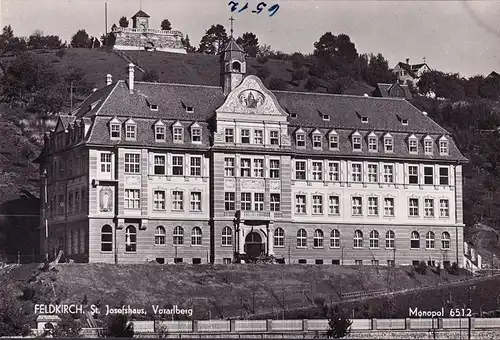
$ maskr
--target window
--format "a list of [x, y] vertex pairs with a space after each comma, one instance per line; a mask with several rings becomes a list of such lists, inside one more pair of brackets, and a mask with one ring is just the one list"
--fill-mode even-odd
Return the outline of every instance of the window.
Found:
[[126, 139], [131, 140], [135, 140], [136, 138], [136, 126], [134, 125], [126, 125]]
[[201, 192], [195, 191], [194, 191], [190, 193], [190, 210], [193, 211], [200, 211], [202, 210], [201, 199]]
[[419, 215], [419, 202], [418, 198], [410, 198], [409, 201], [409, 216], [418, 217]]
[[241, 177], [250, 177], [251, 173], [251, 159], [247, 158], [242, 158], [241, 160], [240, 173]]
[[126, 233], [125, 237], [126, 239], [125, 246], [126, 244], [125, 251], [128, 252], [136, 252], [137, 246], [137, 239], [136, 228], [133, 226], [129, 225], [126, 229]]
[[426, 233], [426, 249], [434, 249], [435, 247], [435, 233], [430, 231]]
[[378, 215], [378, 197], [368, 197], [368, 215], [374, 216]]
[[373, 266], [379, 266], [379, 260], [371, 260], [372, 267]]
[[358, 266], [362, 266], [363, 264], [363, 260], [355, 260], [355, 265]]
[[385, 199], [384, 197], [384, 216], [394, 216], [394, 198], [390, 197], [386, 197]]
[[339, 201], [339, 196], [329, 196], [329, 214], [332, 215], [338, 215], [340, 214]]
[[394, 165], [386, 164], [384, 164], [383, 169], [384, 167], [384, 172], [383, 176], [385, 184], [386, 183], [393, 183], [394, 181]]
[[413, 154], [417, 154], [418, 152], [418, 140], [415, 138], [411, 138], [410, 136], [409, 143], [409, 153]]
[[386, 248], [389, 249], [394, 249], [395, 247], [395, 233], [391, 230], [390, 230], [386, 232]]
[[360, 151], [362, 150], [361, 137], [362, 136], [353, 136], [352, 138], [352, 142], [353, 150], [356, 151]]
[[322, 135], [316, 134], [314, 134], [313, 137], [313, 148], [316, 149], [321, 149], [322, 147]]
[[440, 185], [448, 185], [449, 183], [449, 169], [446, 167], [440, 167], [439, 170], [439, 181]]
[[356, 230], [354, 234], [354, 248], [362, 248], [363, 246], [363, 235], [362, 231], [358, 230]]
[[323, 214], [323, 196], [321, 195], [313, 195], [312, 198], [312, 213], [315, 214]]
[[372, 230], [370, 233], [370, 248], [379, 248], [379, 232], [375, 230]]
[[202, 233], [201, 228], [197, 227], [195, 227], [192, 229], [191, 240], [191, 245], [202, 245]]
[[241, 193], [241, 210], [251, 210], [251, 193]]
[[264, 205], [264, 193], [254, 193], [254, 210], [259, 211], [263, 211]]
[[318, 229], [316, 231], [315, 229], [313, 241], [314, 248], [323, 248], [324, 240], [324, 235], [322, 230]]
[[270, 211], [280, 211], [280, 194], [272, 193], [270, 195]]
[[279, 144], [279, 140], [278, 131], [270, 131], [270, 144], [273, 145], [277, 145]]
[[413, 231], [411, 234], [410, 247], [412, 249], [416, 249], [420, 248], [420, 237], [418, 232], [417, 231]]
[[100, 167], [101, 173], [111, 173], [111, 154], [109, 153], [101, 153], [100, 156]]
[[447, 232], [443, 232], [441, 237], [442, 241], [442, 249], [450, 249], [450, 242], [451, 238], [449, 233]]
[[191, 156], [190, 159], [190, 174], [191, 176], [200, 177], [201, 175], [201, 157], [197, 156]]
[[254, 168], [253, 166], [254, 173], [254, 177], [264, 177], [264, 160], [262, 159], [254, 159]]
[[125, 153], [125, 173], [140, 173], [140, 154], [137, 154]]
[[263, 131], [261, 130], [255, 130], [254, 133], [254, 144], [259, 144], [259, 145], [263, 144]]
[[424, 153], [427, 155], [432, 155], [433, 153], [433, 141], [429, 139], [425, 139], [424, 142]]
[[235, 193], [233, 192], [225, 192], [225, 210], [228, 211], [234, 211], [235, 209]]
[[368, 148], [370, 152], [377, 152], [378, 150], [378, 141], [376, 137], [369, 137], [368, 140]]
[[449, 146], [448, 141], [444, 140], [440, 140], [439, 145], [440, 156], [441, 155], [448, 155], [449, 151]]
[[393, 138], [391, 137], [385, 137], [384, 140], [384, 151], [387, 153], [392, 153], [394, 151]]
[[172, 210], [180, 211], [184, 209], [183, 202], [183, 191], [173, 191], [172, 194]]
[[333, 229], [330, 234], [330, 247], [333, 248], [340, 248], [340, 234], [339, 230], [335, 229]]
[[424, 216], [427, 217], [434, 217], [434, 199], [432, 199], [426, 198], [424, 201]]
[[248, 129], [241, 129], [241, 143], [244, 144], [249, 144], [250, 142], [250, 130]]
[[431, 166], [427, 166], [425, 167], [424, 168], [424, 184], [430, 184], [432, 185], [434, 181], [433, 179], [434, 173], [433, 175], [434, 168]]
[[201, 143], [201, 128], [191, 128], [191, 142], [194, 143]]
[[165, 191], [161, 190], [155, 190], [154, 193], [154, 201], [153, 210], [165, 210], [166, 205], [165, 202]]
[[362, 197], [356, 196], [354, 197], [352, 197], [352, 215], [353, 215], [357, 216], [362, 215]]
[[278, 228], [275, 229], [274, 236], [274, 247], [284, 247], [284, 229], [278, 227]]
[[322, 167], [323, 163], [321, 162], [312, 162], [312, 179], [315, 180], [322, 180]]
[[295, 161], [295, 179], [298, 180], [306, 180], [306, 162], [304, 161]]
[[125, 189], [125, 204], [124, 208], [133, 209], [139, 209], [140, 207], [140, 193], [139, 189]]
[[177, 176], [183, 176], [184, 174], [184, 156], [172, 156], [172, 175]]
[[234, 143], [234, 129], [230, 128], [226, 128], [225, 131], [225, 142], [228, 143]]
[[335, 150], [340, 148], [339, 147], [338, 135], [334, 134], [330, 134], [329, 137], [329, 146], [331, 150]]
[[166, 163], [165, 159], [165, 155], [154, 155], [154, 174], [157, 175], [164, 175], [166, 174], [165, 163]]
[[232, 244], [232, 229], [229, 227], [227, 226], [223, 228], [222, 233], [222, 246], [231, 246]]
[[173, 139], [174, 143], [183, 143], [183, 128], [181, 127], [174, 127], [173, 130]]
[[297, 233], [297, 247], [302, 248], [308, 247], [307, 246], [307, 234], [306, 230], [302, 229], [299, 229]]
[[368, 182], [373, 183], [377, 183], [378, 181], [378, 168], [377, 164], [368, 164]]
[[296, 146], [300, 148], [305, 148], [306, 145], [305, 140], [305, 134], [301, 133], [297, 133], [296, 136]]
[[183, 245], [183, 241], [184, 229], [180, 226], [176, 226], [173, 231], [173, 244], [176, 245]]
[[449, 217], [449, 200], [447, 199], [440, 199], [440, 217]]
[[328, 164], [329, 168], [328, 173], [329, 177], [329, 181], [339, 181], [339, 173], [340, 175], [339, 166], [340, 164], [337, 162], [329, 162]]
[[114, 138], [119, 139], [121, 138], [121, 133], [120, 124], [111, 124], [110, 129], [111, 127], [111, 138], [114, 139]]
[[68, 214], [72, 214], [73, 212], [73, 193], [70, 192], [68, 196]]
[[162, 226], [157, 226], [155, 230], [155, 245], [165, 245], [166, 243], [166, 231], [164, 227]]
[[361, 163], [353, 163], [351, 164], [352, 170], [352, 174], [351, 172], [352, 178], [352, 182], [361, 182], [362, 180], [362, 172], [361, 167], [362, 167]]
[[270, 178], [280, 178], [280, 161], [271, 159], [270, 162]]
[[165, 140], [165, 127], [163, 126], [156, 126], [155, 129], [155, 140], [158, 142], [164, 142]]
[[417, 184], [419, 183], [418, 176], [418, 166], [414, 165], [409, 165], [408, 168], [409, 180], [409, 184]]
[[298, 214], [305, 214], [306, 212], [306, 196], [301, 194], [300, 195], [296, 195], [296, 205], [295, 212]]
[[112, 227], [108, 225], [104, 225], [101, 230], [101, 251], [112, 251], [113, 235]]
[[233, 177], [234, 175], [234, 169], [235, 159], [231, 157], [226, 157], [224, 161], [225, 165], [225, 176], [228, 177]]
[[[79, 212], [81, 210], [80, 201], [80, 193], [81, 192], [77, 191], [75, 193], [75, 212]], [[55, 197], [54, 195], [53, 201], [55, 201]], [[51, 206], [52, 208], [52, 205]]]

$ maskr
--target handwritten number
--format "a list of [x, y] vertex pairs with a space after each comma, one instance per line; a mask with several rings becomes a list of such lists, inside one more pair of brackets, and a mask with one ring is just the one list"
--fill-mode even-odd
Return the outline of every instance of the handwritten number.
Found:
[[268, 9], [269, 14], [270, 12], [269, 16], [272, 17], [274, 15], [275, 15], [279, 8], [279, 6], [280, 5], [276, 4], [272, 6]]
[[263, 8], [264, 7], [265, 7], [268, 5], [264, 2], [260, 2], [257, 6], [257, 14], [260, 14], [262, 12]]
[[230, 6], [232, 5], [231, 10], [231, 12], [234, 12], [236, 10], [239, 3], [237, 2], [231, 1], [227, 4]]
[[[237, 8], [239, 4], [240, 3], [235, 1], [231, 1], [227, 4], [232, 7], [231, 8], [231, 12], [238, 10], [238, 13], [240, 13], [247, 9], [249, 5], [248, 2], [240, 9]], [[260, 14], [264, 9], [268, 5], [264, 2], [260, 2], [256, 7], [256, 10], [252, 10], [253, 14], [254, 13]], [[271, 17], [275, 15], [279, 9], [281, 7], [277, 4], [272, 5], [268, 10], [270, 18]]]
[[239, 13], [247, 9], [248, 7], [248, 3], [246, 3], [244, 7], [243, 7], [237, 12]]

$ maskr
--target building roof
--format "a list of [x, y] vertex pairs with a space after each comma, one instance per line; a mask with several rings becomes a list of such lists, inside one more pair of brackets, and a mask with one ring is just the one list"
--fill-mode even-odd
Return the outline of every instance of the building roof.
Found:
[[[402, 98], [411, 99], [412, 97], [409, 87], [407, 85], [403, 85], [396, 83], [395, 84], [377, 83], [375, 90], [372, 93], [373, 96], [378, 97], [398, 97]], [[402, 96], [396, 95], [395, 91], [396, 92], [400, 92], [396, 90], [398, 90], [399, 89], [405, 94]]]
[[235, 59], [239, 60], [244, 61], [245, 56], [245, 52], [244, 51], [236, 42], [232, 36], [231, 36], [229, 41], [225, 47], [224, 48], [220, 55], [220, 59], [226, 61], [234, 60]]
[[486, 77], [489, 78], [500, 78], [500, 74], [494, 71], [493, 71]]
[[138, 17], [142, 17], [149, 18], [150, 16], [143, 11], [141, 10], [140, 10], [133, 16], [131, 17], [133, 18]]

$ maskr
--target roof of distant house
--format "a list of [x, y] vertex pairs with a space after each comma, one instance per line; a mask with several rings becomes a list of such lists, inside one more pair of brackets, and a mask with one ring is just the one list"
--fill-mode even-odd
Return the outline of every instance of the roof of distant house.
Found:
[[132, 17], [132, 18], [139, 17], [144, 17], [149, 18], [150, 16], [143, 11], [141, 10], [140, 10], [133, 16]]

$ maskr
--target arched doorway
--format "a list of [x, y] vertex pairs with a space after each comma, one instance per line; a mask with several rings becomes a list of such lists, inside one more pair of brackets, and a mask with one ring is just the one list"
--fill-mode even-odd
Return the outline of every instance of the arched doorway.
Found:
[[256, 232], [251, 232], [246, 236], [245, 241], [245, 252], [248, 256], [253, 257], [257, 257], [261, 255], [264, 251], [264, 244], [262, 243], [262, 239], [260, 235]]

